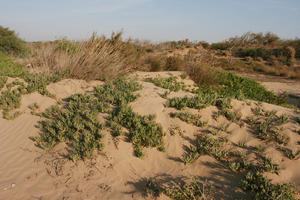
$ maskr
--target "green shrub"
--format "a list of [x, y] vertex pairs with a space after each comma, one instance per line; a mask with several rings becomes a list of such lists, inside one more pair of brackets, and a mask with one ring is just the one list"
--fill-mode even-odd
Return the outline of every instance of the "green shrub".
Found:
[[230, 43], [224, 42], [220, 42], [218, 43], [212, 43], [210, 47], [212, 48], [210, 49], [219, 50], [226, 50], [230, 48], [231, 47]]
[[41, 148], [47, 149], [51, 148], [60, 142], [65, 142], [69, 145], [70, 153], [70, 158], [73, 159], [83, 158], [91, 156], [94, 150], [103, 148], [100, 140], [102, 137], [101, 131], [104, 127], [104, 124], [100, 124], [97, 118], [97, 114], [105, 109], [108, 106], [94, 99], [89, 95], [74, 95], [67, 99], [67, 103], [63, 109], [58, 106], [52, 107], [42, 114], [46, 119], [41, 122], [40, 126], [42, 130], [39, 137], [35, 137], [34, 139]]
[[239, 57], [245, 58], [246, 57], [251, 57], [256, 60], [258, 59], [256, 58], [261, 58], [264, 60], [268, 61], [272, 61], [275, 59], [281, 62], [282, 63], [290, 66], [294, 64], [293, 63], [295, 56], [295, 51], [293, 48], [285, 46], [281, 47], [273, 48], [241, 48], [236, 51], [235, 55]]
[[286, 200], [294, 200], [294, 194], [291, 186], [287, 184], [272, 184], [269, 179], [268, 179], [258, 172], [253, 172], [251, 171], [247, 173], [242, 181], [242, 188], [246, 191], [250, 191], [254, 193], [254, 198], [257, 200], [267, 200], [271, 199]]
[[216, 99], [218, 98], [218, 94], [216, 92], [212, 91], [210, 92], [205, 92], [201, 93], [194, 97], [188, 97], [186, 96], [182, 98], [176, 97], [173, 98], [168, 100], [167, 106], [169, 107], [173, 107], [179, 110], [180, 110], [186, 107], [197, 109], [202, 109], [215, 104]]
[[146, 82], [150, 82], [155, 84], [156, 86], [161, 87], [167, 89], [171, 90], [169, 91], [174, 91], [176, 92], [180, 90], [184, 90], [186, 87], [187, 86], [183, 84], [185, 83], [179, 82], [177, 82], [177, 77], [172, 76], [168, 78], [151, 78], [145, 79]]
[[13, 61], [7, 56], [0, 52], [0, 76], [18, 77], [22, 77], [24, 76], [26, 72], [24, 68], [19, 64]]
[[3, 88], [6, 83], [7, 79], [7, 77], [5, 76], [0, 76], [0, 90]]
[[157, 197], [162, 193], [169, 197], [170, 199], [179, 200], [194, 200], [199, 199], [212, 200], [213, 198], [214, 187], [212, 185], [206, 184], [201, 182], [199, 178], [193, 178], [193, 179], [190, 183], [178, 184], [171, 186], [165, 186], [151, 180], [147, 181], [146, 186], [146, 191], [148, 195], [150, 193], [153, 197]]
[[153, 120], [154, 116], [141, 116], [134, 112], [133, 112], [131, 108], [127, 106], [120, 106], [113, 110], [111, 117], [113, 121], [118, 123], [126, 128], [131, 132], [129, 138], [133, 145], [135, 150], [135, 154], [138, 158], [143, 156], [142, 149], [144, 147], [157, 147], [161, 148], [163, 145], [162, 137], [163, 139], [164, 134], [160, 125], [156, 124]]
[[174, 118], [178, 118], [187, 123], [190, 123], [196, 126], [200, 127], [204, 127], [209, 123], [206, 121], [201, 121], [201, 115], [196, 115], [186, 112], [183, 112], [179, 113], [170, 113], [170, 116]]
[[9, 55], [20, 56], [24, 56], [28, 53], [28, 49], [26, 47], [25, 42], [18, 37], [17, 36], [14, 31], [8, 29], [1, 26], [0, 27], [0, 53], [3, 53]]
[[289, 137], [280, 133], [282, 131], [281, 130], [280, 126], [288, 122], [288, 116], [284, 114], [279, 116], [276, 115], [276, 111], [265, 111], [259, 106], [254, 109], [252, 109], [253, 114], [254, 113], [255, 117], [248, 117], [248, 124], [250, 124], [255, 131], [255, 133], [260, 139], [267, 140], [273, 140], [280, 144], [287, 144], [289, 139]]
[[250, 99], [258, 101], [261, 101], [273, 104], [278, 104], [278, 105], [282, 104], [286, 102], [286, 98], [283, 96], [276, 96], [273, 92], [269, 91], [263, 86], [259, 83], [254, 80], [250, 79], [250, 78], [238, 76], [233, 73], [223, 72], [219, 72], [220, 81], [219, 84], [223, 86], [218, 90], [219, 95], [225, 97], [230, 97], [238, 99], [243, 98]]

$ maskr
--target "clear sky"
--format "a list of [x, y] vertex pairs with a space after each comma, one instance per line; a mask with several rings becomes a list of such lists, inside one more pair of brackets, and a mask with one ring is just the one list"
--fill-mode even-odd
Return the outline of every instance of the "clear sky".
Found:
[[179, 40], [187, 38], [198, 41], [203, 40], [211, 42], [221, 41], [232, 36], [239, 35], [248, 31], [257, 32], [264, 32], [271, 31], [283, 38], [291, 38], [300, 37], [300, 0], [0, 0], [0, 25], [11, 28], [17, 32], [20, 37], [28, 41], [49, 40], [59, 39], [66, 35], [69, 39], [84, 39], [91, 35], [92, 32], [109, 35], [113, 31], [123, 30], [125, 37], [130, 37], [142, 39], [148, 39], [155, 42], [169, 40]]

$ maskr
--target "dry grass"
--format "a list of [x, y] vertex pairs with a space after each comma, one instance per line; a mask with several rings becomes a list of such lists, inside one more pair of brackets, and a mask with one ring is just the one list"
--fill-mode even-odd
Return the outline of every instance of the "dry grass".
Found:
[[124, 75], [135, 68], [136, 63], [139, 56], [139, 52], [134, 45], [134, 44], [128, 41], [124, 42], [121, 37], [122, 33], [112, 34], [111, 38], [109, 39], [104, 36], [99, 37], [95, 33], [86, 41], [79, 41], [81, 42], [69, 41], [64, 39], [59, 41], [35, 44], [32, 44], [32, 50], [34, 53], [30, 57], [25, 60], [26, 63], [30, 63], [33, 68], [38, 71], [43, 71], [53, 72], [69, 70], [71, 78], [75, 78], [88, 80], [95, 79], [109, 79]]

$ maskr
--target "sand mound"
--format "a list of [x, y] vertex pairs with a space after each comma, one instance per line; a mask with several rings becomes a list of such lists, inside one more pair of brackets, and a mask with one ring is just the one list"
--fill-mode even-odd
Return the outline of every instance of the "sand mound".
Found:
[[[145, 184], [148, 178], [154, 178], [167, 182], [188, 180], [196, 176], [214, 185], [217, 192], [214, 198], [221, 199], [248, 198], [247, 194], [240, 188], [240, 178], [211, 156], [206, 155], [202, 156], [192, 164], [186, 165], [181, 161], [186, 149], [195, 138], [196, 133], [203, 132], [221, 127], [225, 129], [222, 133], [232, 144], [238, 144], [242, 142], [246, 148], [242, 148], [233, 145], [232, 148], [246, 153], [248, 160], [256, 160], [251, 149], [260, 145], [262, 146], [262, 153], [271, 158], [276, 163], [280, 165], [279, 175], [273, 174], [267, 175], [275, 183], [281, 183], [288, 182], [294, 184], [300, 192], [300, 161], [299, 157], [291, 160], [282, 154], [274, 142], [267, 142], [257, 138], [246, 123], [237, 124], [227, 120], [223, 115], [216, 121], [213, 116], [218, 111], [214, 105], [198, 111], [194, 109], [184, 109], [188, 112], [201, 115], [203, 120], [208, 122], [208, 127], [200, 128], [176, 118], [170, 118], [170, 112], [178, 112], [173, 108], [166, 107], [167, 99], [160, 97], [166, 90], [148, 82], [143, 82], [143, 78], [168, 77], [171, 73], [134, 73], [131, 78], [137, 79], [144, 88], [138, 92], [141, 96], [130, 104], [134, 111], [142, 115], [156, 114], [155, 121], [161, 124], [166, 134], [164, 140], [166, 151], [161, 152], [153, 148], [146, 148], [144, 159], [134, 157], [132, 144], [122, 138], [115, 140], [108, 131], [104, 131], [104, 150], [95, 154], [92, 158], [73, 162], [65, 157], [66, 149], [64, 144], [57, 145], [51, 151], [47, 152], [37, 147], [31, 138], [38, 135], [41, 130], [36, 126], [42, 118], [30, 114], [29, 105], [36, 103], [40, 106], [38, 111], [43, 111], [58, 101], [76, 93], [91, 92], [94, 86], [104, 84], [100, 82], [87, 82], [79, 80], [63, 80], [57, 83], [51, 84], [46, 88], [57, 98], [49, 98], [36, 93], [29, 94], [22, 97], [21, 115], [14, 120], [7, 120], [0, 118], [0, 199], [94, 199], [144, 199]], [[295, 152], [299, 149], [300, 134], [295, 132], [300, 130], [300, 126], [294, 119], [300, 115], [293, 110], [273, 105], [262, 103], [262, 108], [267, 111], [276, 110], [278, 115], [287, 114], [290, 120], [283, 127], [283, 134], [290, 137], [287, 147]], [[248, 100], [244, 101], [232, 100], [233, 111], [241, 114], [241, 121], [245, 121], [247, 117], [253, 115], [251, 110], [257, 106], [256, 102]], [[169, 98], [176, 96], [182, 97], [186, 95], [193, 96], [190, 92], [179, 91], [170, 93]], [[191, 80], [177, 78], [187, 85], [194, 86]], [[172, 128], [180, 130], [180, 134], [170, 135]], [[180, 72], [171, 72], [175, 76], [179, 76]]]

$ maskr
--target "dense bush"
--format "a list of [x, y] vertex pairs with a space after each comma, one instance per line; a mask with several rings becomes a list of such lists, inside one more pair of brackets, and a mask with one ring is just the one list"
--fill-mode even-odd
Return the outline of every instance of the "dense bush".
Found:
[[291, 65], [292, 65], [295, 57], [295, 51], [292, 47], [288, 47], [284, 46], [285, 47], [271, 48], [241, 48], [236, 51], [235, 55], [239, 57], [251, 57], [256, 60], [260, 57], [261, 58], [264, 60], [268, 61], [272, 61], [275, 59], [274, 58], [278, 60], [284, 64]]
[[0, 54], [2, 51], [2, 53], [15, 56], [24, 56], [28, 53], [28, 49], [26, 47], [25, 42], [18, 37], [15, 33], [15, 32], [7, 28], [0, 26]]
[[220, 42], [218, 43], [212, 43], [211, 45], [211, 49], [218, 50], [227, 50], [231, 47], [230, 43], [224, 42]]
[[295, 58], [300, 58], [300, 39], [294, 39], [296, 40], [291, 40], [283, 41], [283, 45], [285, 45], [293, 47], [295, 50]]
[[171, 56], [166, 59], [165, 70], [170, 71], [180, 71], [184, 69], [184, 65], [185, 63], [183, 59], [177, 56]]

